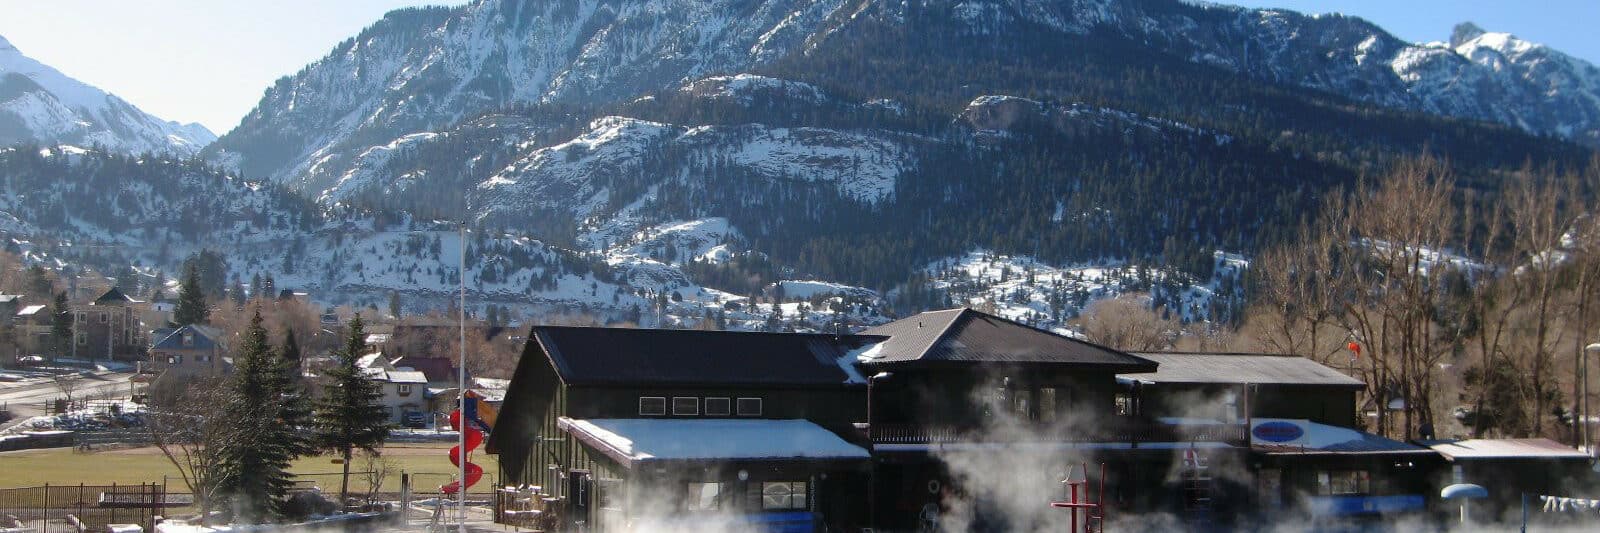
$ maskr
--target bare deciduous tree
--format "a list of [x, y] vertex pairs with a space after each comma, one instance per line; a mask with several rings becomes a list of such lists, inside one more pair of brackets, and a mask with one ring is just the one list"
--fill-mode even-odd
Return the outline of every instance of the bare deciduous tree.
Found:
[[152, 390], [151, 402], [146, 415], [146, 426], [155, 445], [169, 462], [177, 469], [183, 482], [193, 495], [203, 521], [209, 515], [214, 501], [220, 496], [219, 465], [222, 458], [221, 451], [227, 432], [224, 415], [221, 383], [215, 379], [198, 380], [184, 384], [169, 379], [160, 381]]
[[1124, 350], [1135, 351], [1151, 351], [1170, 349], [1181, 328], [1174, 320], [1164, 320], [1146, 306], [1147, 294], [1125, 294], [1114, 298], [1098, 301], [1087, 309], [1081, 321], [1085, 336], [1091, 341]]

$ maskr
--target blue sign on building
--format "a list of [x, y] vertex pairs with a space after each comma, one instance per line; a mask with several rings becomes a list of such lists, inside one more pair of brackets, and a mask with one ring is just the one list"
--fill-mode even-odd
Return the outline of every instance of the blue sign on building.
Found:
[[1257, 439], [1270, 442], [1279, 443], [1294, 441], [1304, 436], [1305, 432], [1301, 427], [1293, 423], [1284, 421], [1271, 421], [1261, 423], [1252, 428], [1252, 435]]

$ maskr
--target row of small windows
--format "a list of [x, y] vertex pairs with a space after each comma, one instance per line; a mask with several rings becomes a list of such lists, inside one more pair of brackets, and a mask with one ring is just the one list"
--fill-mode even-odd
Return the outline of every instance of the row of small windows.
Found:
[[[746, 495], [749, 507], [770, 511], [777, 510], [808, 510], [809, 495], [807, 482], [799, 481], [776, 481], [749, 485]], [[718, 482], [688, 482], [686, 486], [686, 496], [682, 507], [689, 511], [713, 511], [723, 509], [730, 498], [737, 497], [727, 484]]]
[[[704, 412], [701, 411], [702, 397], [671, 397], [671, 412], [673, 416], [759, 416], [763, 414], [762, 398], [738, 398], [732, 401], [727, 397], [707, 397], [703, 399]], [[639, 416], [665, 416], [667, 412], [668, 402], [666, 397], [639, 397]]]
[[[99, 323], [108, 323], [111, 317], [110, 313], [105, 311], [96, 313]], [[80, 323], [87, 322], [88, 314], [87, 312], [79, 311], [74, 313], [75, 321]]]

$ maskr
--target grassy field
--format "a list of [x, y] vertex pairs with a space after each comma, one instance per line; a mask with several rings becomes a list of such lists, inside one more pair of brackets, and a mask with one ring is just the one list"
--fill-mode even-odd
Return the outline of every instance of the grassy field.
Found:
[[[61, 448], [0, 453], [0, 488], [50, 485], [159, 483], [167, 475], [170, 491], [187, 491], [177, 471], [159, 450], [148, 447], [83, 453]], [[436, 492], [438, 485], [448, 482], [455, 467], [449, 463], [446, 454], [449, 444], [437, 443], [392, 444], [382, 449], [382, 460], [388, 463], [392, 472], [384, 481], [382, 491], [399, 492], [401, 471], [413, 474], [413, 492], [420, 494]], [[340, 479], [338, 475], [343, 465], [333, 463], [334, 455], [299, 459], [292, 467], [300, 482], [313, 484], [331, 492], [338, 490]], [[474, 453], [470, 461], [484, 468], [485, 479], [470, 489], [470, 493], [491, 493], [495, 474], [498, 470], [497, 456]], [[368, 483], [365, 476], [351, 474], [351, 491], [365, 491]], [[352, 472], [366, 469], [367, 461], [358, 455], [351, 465]]]

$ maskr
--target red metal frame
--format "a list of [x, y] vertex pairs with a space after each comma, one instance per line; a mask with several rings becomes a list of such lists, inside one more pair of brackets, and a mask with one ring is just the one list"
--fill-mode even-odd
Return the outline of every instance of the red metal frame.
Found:
[[[1050, 503], [1051, 507], [1068, 509], [1070, 513], [1070, 533], [1088, 533], [1100, 531], [1104, 523], [1104, 501], [1105, 463], [1100, 463], [1100, 475], [1098, 481], [1098, 496], [1095, 502], [1089, 502], [1087, 467], [1086, 462], [1079, 465], [1084, 473], [1084, 478], [1080, 480], [1074, 480], [1070, 469], [1064, 482], [1068, 488], [1068, 501], [1054, 501]], [[1078, 519], [1080, 509], [1085, 511], [1083, 527], [1080, 531]], [[1084, 498], [1080, 500], [1080, 488]], [[1101, 528], [1096, 528], [1090, 524], [1097, 524]]]

